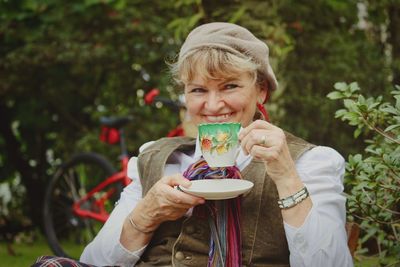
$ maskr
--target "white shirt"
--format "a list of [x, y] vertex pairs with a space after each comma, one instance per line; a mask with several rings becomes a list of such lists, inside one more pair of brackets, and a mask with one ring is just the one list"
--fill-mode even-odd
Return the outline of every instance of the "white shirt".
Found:
[[[333, 149], [328, 147], [318, 146], [304, 153], [296, 162], [296, 169], [301, 179], [308, 189], [313, 205], [302, 226], [297, 228], [284, 223], [284, 228], [290, 251], [290, 266], [295, 267], [334, 267], [338, 266], [342, 267], [353, 266], [352, 258], [347, 245], [347, 238], [344, 225], [346, 218], [345, 204], [346, 200], [343, 194], [343, 178], [345, 165], [343, 157]], [[99, 266], [109, 265], [128, 266], [134, 266], [146, 248], [131, 252], [126, 249], [120, 244], [119, 240], [124, 220], [142, 198], [142, 192], [137, 165], [137, 157], [132, 157], [128, 164], [128, 176], [133, 180], [122, 192], [121, 197], [106, 223], [92, 242], [86, 247], [79, 261]], [[191, 156], [177, 151], [172, 154], [165, 167], [164, 176], [184, 172], [188, 166], [200, 158], [201, 153], [197, 145], [196, 150]], [[245, 156], [242, 151], [237, 158], [237, 165], [241, 171], [251, 162], [251, 156]], [[149, 142], [142, 146], [142, 150], [153, 142]]]

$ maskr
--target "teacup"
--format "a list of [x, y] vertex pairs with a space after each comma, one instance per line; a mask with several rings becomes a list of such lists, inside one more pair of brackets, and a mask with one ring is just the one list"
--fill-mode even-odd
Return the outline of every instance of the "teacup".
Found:
[[238, 154], [240, 145], [239, 143], [238, 134], [241, 127], [241, 123], [208, 123], [198, 125], [199, 141], [200, 145], [202, 154], [207, 163], [211, 167], [223, 167], [234, 166], [236, 162], [236, 158]]

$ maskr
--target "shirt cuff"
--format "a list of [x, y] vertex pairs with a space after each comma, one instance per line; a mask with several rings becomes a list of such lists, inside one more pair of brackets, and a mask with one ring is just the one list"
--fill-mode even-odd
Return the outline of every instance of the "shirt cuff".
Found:
[[124, 259], [118, 262], [117, 261], [117, 265], [126, 266], [134, 266], [144, 252], [147, 246], [148, 245], [146, 245], [138, 250], [134, 251], [130, 251], [124, 247], [120, 242], [115, 251], [114, 257], [121, 259]]
[[284, 227], [289, 247], [290, 252], [296, 252], [300, 254], [304, 255], [308, 252], [310, 247], [309, 244], [306, 239], [309, 233], [308, 229], [309, 229], [313, 219], [315, 211], [315, 206], [314, 203], [311, 209], [307, 215], [303, 223], [300, 227], [296, 227], [292, 226], [285, 222], [284, 223]]
[[[346, 236], [344, 231], [344, 227], [340, 221], [333, 221], [328, 217], [320, 216], [318, 210], [318, 205], [313, 200], [313, 205], [303, 224], [299, 227], [292, 226], [284, 222], [284, 227], [289, 248], [291, 255], [297, 258], [304, 263], [308, 262], [318, 251], [336, 251], [338, 246], [343, 250], [343, 254], [348, 253]], [[304, 266], [312, 266], [307, 264]]]

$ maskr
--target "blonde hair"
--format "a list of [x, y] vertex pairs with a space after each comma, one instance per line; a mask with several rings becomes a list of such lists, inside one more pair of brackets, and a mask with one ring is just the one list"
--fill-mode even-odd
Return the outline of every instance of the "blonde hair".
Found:
[[200, 47], [202, 48], [195, 49], [186, 54], [183, 58], [179, 58], [175, 63], [169, 64], [171, 73], [174, 80], [180, 88], [183, 88], [185, 84], [192, 81], [196, 77], [206, 80], [221, 79], [221, 78], [228, 79], [234, 78], [243, 73], [248, 73], [253, 80], [254, 84], [256, 83], [261, 84], [266, 81], [266, 77], [258, 71], [259, 65], [257, 64], [248, 57], [248, 58], [241, 57], [224, 50], [212, 47]]

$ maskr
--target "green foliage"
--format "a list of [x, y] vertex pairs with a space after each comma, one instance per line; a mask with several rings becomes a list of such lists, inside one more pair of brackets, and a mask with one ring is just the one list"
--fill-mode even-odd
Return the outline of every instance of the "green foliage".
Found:
[[380, 46], [374, 40], [369, 38], [369, 33], [366, 29], [359, 27], [358, 8], [358, 1], [319, 0], [310, 5], [308, 0], [300, 1], [282, 1], [280, 12], [286, 26], [286, 31], [293, 45], [292, 50], [288, 55], [286, 60], [280, 62], [279, 71], [281, 69], [280, 90], [283, 90], [281, 98], [277, 99], [283, 112], [277, 118], [279, 125], [317, 144], [331, 145], [345, 155], [359, 151], [363, 145], [360, 141], [348, 138], [352, 131], [350, 127], [332, 119], [334, 113], [339, 107], [338, 103], [328, 101], [325, 97], [330, 91], [333, 85], [338, 79], [346, 81], [358, 80], [366, 92], [371, 92], [376, 88], [387, 88], [389, 83], [387, 78], [390, 74], [390, 69], [386, 67], [386, 60]]
[[335, 91], [328, 94], [328, 98], [335, 100], [343, 100], [344, 108], [336, 111], [336, 117], [355, 127], [354, 138], [364, 135], [367, 145], [363, 154], [350, 155], [346, 167], [345, 181], [348, 200], [348, 206], [349, 218], [359, 223], [365, 233], [360, 241], [364, 243], [372, 238], [378, 246], [380, 256], [382, 260], [389, 255], [394, 256], [400, 254], [400, 121], [400, 89], [398, 85], [392, 93], [395, 103], [384, 102], [383, 97], [366, 97], [360, 93], [360, 89], [357, 83], [335, 83]]
[[[316, 0], [311, 5], [309, 1], [261, 0], [238, 1], [232, 0], [156, 0], [152, 1], [138, 0], [34, 0], [0, 1], [0, 112], [2, 120], [0, 127], [0, 175], [3, 184], [7, 184], [13, 201], [3, 202], [1, 209], [16, 210], [17, 205], [24, 215], [30, 217], [37, 226], [40, 222], [43, 191], [55, 168], [77, 151], [98, 151], [116, 160], [119, 149], [99, 142], [99, 117], [106, 115], [133, 115], [136, 121], [126, 129], [129, 149], [133, 155], [143, 143], [163, 136], [178, 123], [178, 115], [165, 108], [159, 109], [143, 105], [143, 93], [154, 87], [160, 88], [163, 96], [176, 97], [179, 92], [171, 86], [165, 61], [173, 59], [186, 35], [194, 27], [202, 23], [216, 21], [233, 22], [246, 27], [269, 46], [271, 63], [281, 85], [267, 105], [273, 123], [315, 143], [333, 146], [344, 154], [357, 153], [364, 145], [361, 138], [352, 139], [353, 128], [332, 119], [335, 110], [339, 109], [339, 103], [326, 101], [326, 95], [336, 80], [358, 80], [366, 93], [378, 88], [388, 88], [388, 84], [395, 79], [396, 42], [381, 36], [398, 36], [390, 15], [396, 6], [390, 1], [358, 1]], [[368, 14], [365, 19], [368, 27], [359, 27], [358, 4], [366, 3]], [[365, 99], [369, 122], [372, 126], [376, 116], [374, 109], [368, 110], [371, 100]], [[364, 125], [356, 134], [368, 137], [375, 132]], [[385, 133], [399, 131], [395, 124], [391, 124]]]
[[[264, 39], [269, 39], [276, 31], [277, 41], [285, 34], [276, 24], [268, 23], [264, 16], [268, 15], [270, 23], [278, 16], [267, 2], [253, 1], [243, 5], [236, 1], [223, 1], [219, 2], [191, 0], [170, 1], [158, 0], [154, 1], [98, 0], [73, 1], [51, 0], [0, 1], [0, 111], [2, 118], [0, 129], [0, 176], [3, 182], [25, 187], [25, 191], [8, 190], [19, 205], [27, 208], [24, 212], [38, 225], [41, 219], [41, 204], [46, 184], [57, 166], [78, 151], [97, 151], [116, 161], [119, 150], [117, 146], [112, 147], [98, 142], [99, 118], [106, 115], [133, 115], [136, 121], [126, 129], [129, 151], [134, 154], [142, 143], [162, 137], [179, 122], [178, 114], [165, 108], [159, 109], [143, 105], [143, 93], [154, 87], [160, 88], [163, 96], [176, 97], [176, 90], [170, 86], [165, 61], [174, 57], [179, 50], [179, 46], [189, 31], [198, 24], [210, 21], [228, 21], [240, 23], [247, 26]], [[18, 192], [26, 192], [22, 200]], [[15, 204], [7, 203], [9, 209]], [[253, 10], [254, 5], [259, 8]]]
[[[158, 86], [163, 95], [169, 96], [167, 89], [168, 78], [165, 74], [164, 57], [177, 51], [176, 41], [172, 39], [173, 31], [167, 31], [164, 26], [171, 20], [172, 1], [153, 1], [153, 5], [148, 5], [147, 1], [126, 1], [120, 0], [110, 1], [52, 1], [27, 0], [23, 1], [0, 1], [0, 8], [0, 81], [0, 109], [3, 124], [0, 128], [0, 148], [1, 154], [0, 178], [15, 182], [17, 175], [27, 189], [27, 195], [33, 208], [30, 215], [38, 225], [41, 217], [39, 206], [45, 186], [56, 166], [75, 152], [85, 150], [92, 150], [105, 153], [115, 159], [118, 152], [118, 147], [109, 148], [98, 141], [99, 127], [99, 116], [133, 114], [137, 121], [127, 130], [129, 149], [133, 153], [144, 142], [161, 137], [178, 122], [178, 117], [168, 110], [158, 111], [154, 108], [140, 106], [139, 88], [145, 91]], [[161, 11], [165, 12], [165, 16], [157, 16]]]

